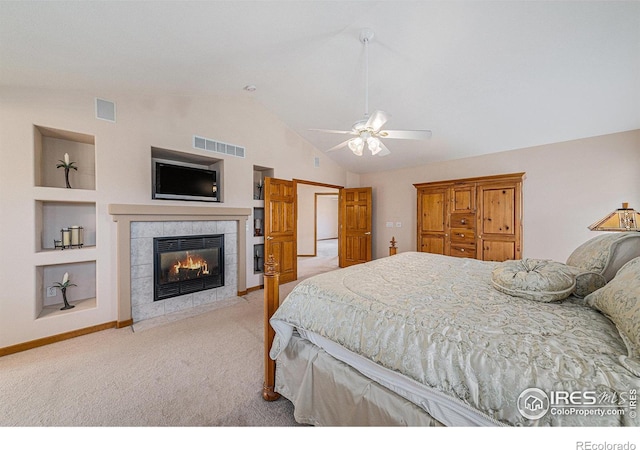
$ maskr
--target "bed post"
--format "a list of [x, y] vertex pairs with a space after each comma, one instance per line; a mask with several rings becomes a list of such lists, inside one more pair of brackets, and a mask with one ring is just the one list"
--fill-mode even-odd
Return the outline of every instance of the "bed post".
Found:
[[264, 267], [264, 379], [262, 395], [263, 399], [267, 401], [272, 401], [276, 400], [281, 396], [275, 390], [275, 361], [270, 358], [269, 353], [271, 347], [275, 336], [275, 332], [270, 325], [269, 320], [279, 306], [279, 274], [276, 269], [277, 264], [273, 255], [270, 255], [265, 262]]
[[397, 253], [397, 249], [396, 245], [397, 241], [395, 241], [395, 237], [392, 237], [392, 239], [390, 242], [389, 252], [389, 256], [392, 256], [396, 254]]

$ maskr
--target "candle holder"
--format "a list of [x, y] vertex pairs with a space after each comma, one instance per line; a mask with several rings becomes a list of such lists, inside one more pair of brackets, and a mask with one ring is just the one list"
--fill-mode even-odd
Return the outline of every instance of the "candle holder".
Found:
[[82, 248], [84, 236], [83, 235], [83, 227], [77, 226], [72, 226], [69, 228], [70, 232], [70, 236], [71, 248], [75, 247], [78, 248]]
[[[71, 247], [71, 233], [70, 229], [66, 228], [67, 229], [61, 229], [61, 240], [58, 241], [59, 245], [57, 248], [59, 248], [63, 250]], [[55, 245], [55, 241], [54, 239], [54, 243]]]
[[54, 248], [63, 250], [67, 248], [82, 248], [84, 244], [84, 232], [83, 227], [79, 226], [72, 226], [68, 228], [61, 229], [61, 239], [58, 240], [54, 239]]

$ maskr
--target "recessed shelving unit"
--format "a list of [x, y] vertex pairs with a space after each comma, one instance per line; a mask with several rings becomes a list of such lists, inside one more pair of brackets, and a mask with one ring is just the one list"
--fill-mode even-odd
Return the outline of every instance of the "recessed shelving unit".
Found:
[[207, 155], [201, 154], [204, 152], [199, 150], [187, 151], [180, 151], [151, 147], [151, 157], [152, 165], [154, 159], [164, 160], [179, 163], [185, 163], [197, 165], [216, 172], [217, 192], [218, 198], [217, 203], [224, 203], [224, 160]]
[[65, 154], [69, 155], [69, 160], [77, 170], [69, 169], [69, 180], [72, 189], [96, 190], [95, 165], [95, 138], [91, 135], [39, 126], [34, 126], [34, 138], [35, 186], [66, 188], [64, 168], [56, 168], [60, 161], [64, 161]]
[[252, 230], [252, 238], [253, 246], [249, 246], [252, 252], [251, 258], [252, 268], [248, 273], [253, 273], [254, 277], [248, 284], [255, 286], [263, 285], [262, 276], [264, 269], [264, 252], [265, 248], [264, 239], [265, 214], [264, 193], [263, 187], [265, 178], [274, 176], [274, 169], [262, 166], [253, 166], [253, 189], [252, 193], [253, 197]]
[[[35, 319], [52, 318], [97, 307], [96, 273], [97, 259], [96, 245], [97, 241], [96, 222], [96, 149], [94, 136], [77, 132], [34, 125], [34, 225], [36, 290], [35, 307]], [[62, 281], [65, 273], [69, 274], [69, 282], [76, 285], [67, 289], [67, 300], [75, 308], [64, 310], [59, 309], [64, 305], [62, 293], [54, 284]], [[65, 158], [65, 154], [76, 169], [69, 170], [69, 187], [66, 182], [64, 168], [57, 167]], [[56, 247], [55, 241], [70, 246]], [[62, 229], [70, 231], [63, 237]]]
[[[48, 317], [70, 313], [96, 307], [96, 261], [81, 261], [69, 263], [36, 266], [36, 318]], [[69, 273], [69, 282], [76, 285], [68, 287], [66, 293], [68, 302], [76, 307], [66, 310], [59, 310], [64, 305], [62, 293], [54, 284], [62, 281], [65, 273]]]
[[96, 247], [96, 204], [89, 202], [78, 202], [48, 201], [36, 200], [35, 204], [36, 212], [36, 252], [47, 251], [51, 250], [62, 251], [60, 248], [56, 249], [54, 243], [55, 240], [62, 240], [62, 235], [61, 230], [75, 226], [82, 227], [82, 248]]
[[253, 249], [253, 261], [254, 265], [253, 270], [254, 274], [262, 274], [264, 271], [264, 244], [254, 244]]

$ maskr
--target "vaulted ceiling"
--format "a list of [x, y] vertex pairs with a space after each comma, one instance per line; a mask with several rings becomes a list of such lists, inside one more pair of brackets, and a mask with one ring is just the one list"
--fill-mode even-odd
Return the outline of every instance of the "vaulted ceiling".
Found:
[[[640, 128], [640, 2], [594, 1], [261, 1], [139, 1], [70, 2], [0, 1], [0, 85], [120, 90], [188, 95], [251, 95], [291, 128], [323, 152], [344, 140], [346, 136], [309, 131], [316, 128], [347, 130], [365, 115], [365, 91], [368, 86], [368, 111], [383, 110], [391, 116], [386, 129], [429, 129], [433, 135], [428, 141], [384, 140], [392, 155], [355, 157], [347, 147], [327, 154], [353, 173], [371, 172], [612, 133]], [[358, 37], [363, 28], [371, 28], [375, 34], [369, 45], [369, 77], [365, 84], [365, 50]], [[242, 90], [245, 85], [256, 85], [254, 92]]]

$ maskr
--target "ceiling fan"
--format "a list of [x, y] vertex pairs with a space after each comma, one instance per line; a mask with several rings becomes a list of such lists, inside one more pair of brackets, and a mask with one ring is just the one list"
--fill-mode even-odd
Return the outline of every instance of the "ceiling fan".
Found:
[[365, 113], [364, 118], [354, 123], [351, 130], [347, 131], [337, 130], [315, 129], [311, 131], [318, 131], [330, 133], [345, 134], [355, 136], [327, 150], [327, 152], [338, 150], [346, 146], [357, 156], [362, 156], [365, 144], [372, 155], [385, 156], [391, 153], [381, 140], [381, 138], [420, 140], [431, 138], [431, 130], [383, 130], [382, 128], [391, 116], [382, 110], [376, 110], [370, 116], [368, 110], [368, 44], [373, 38], [374, 34], [371, 29], [366, 28], [361, 31], [359, 39], [365, 45]]

